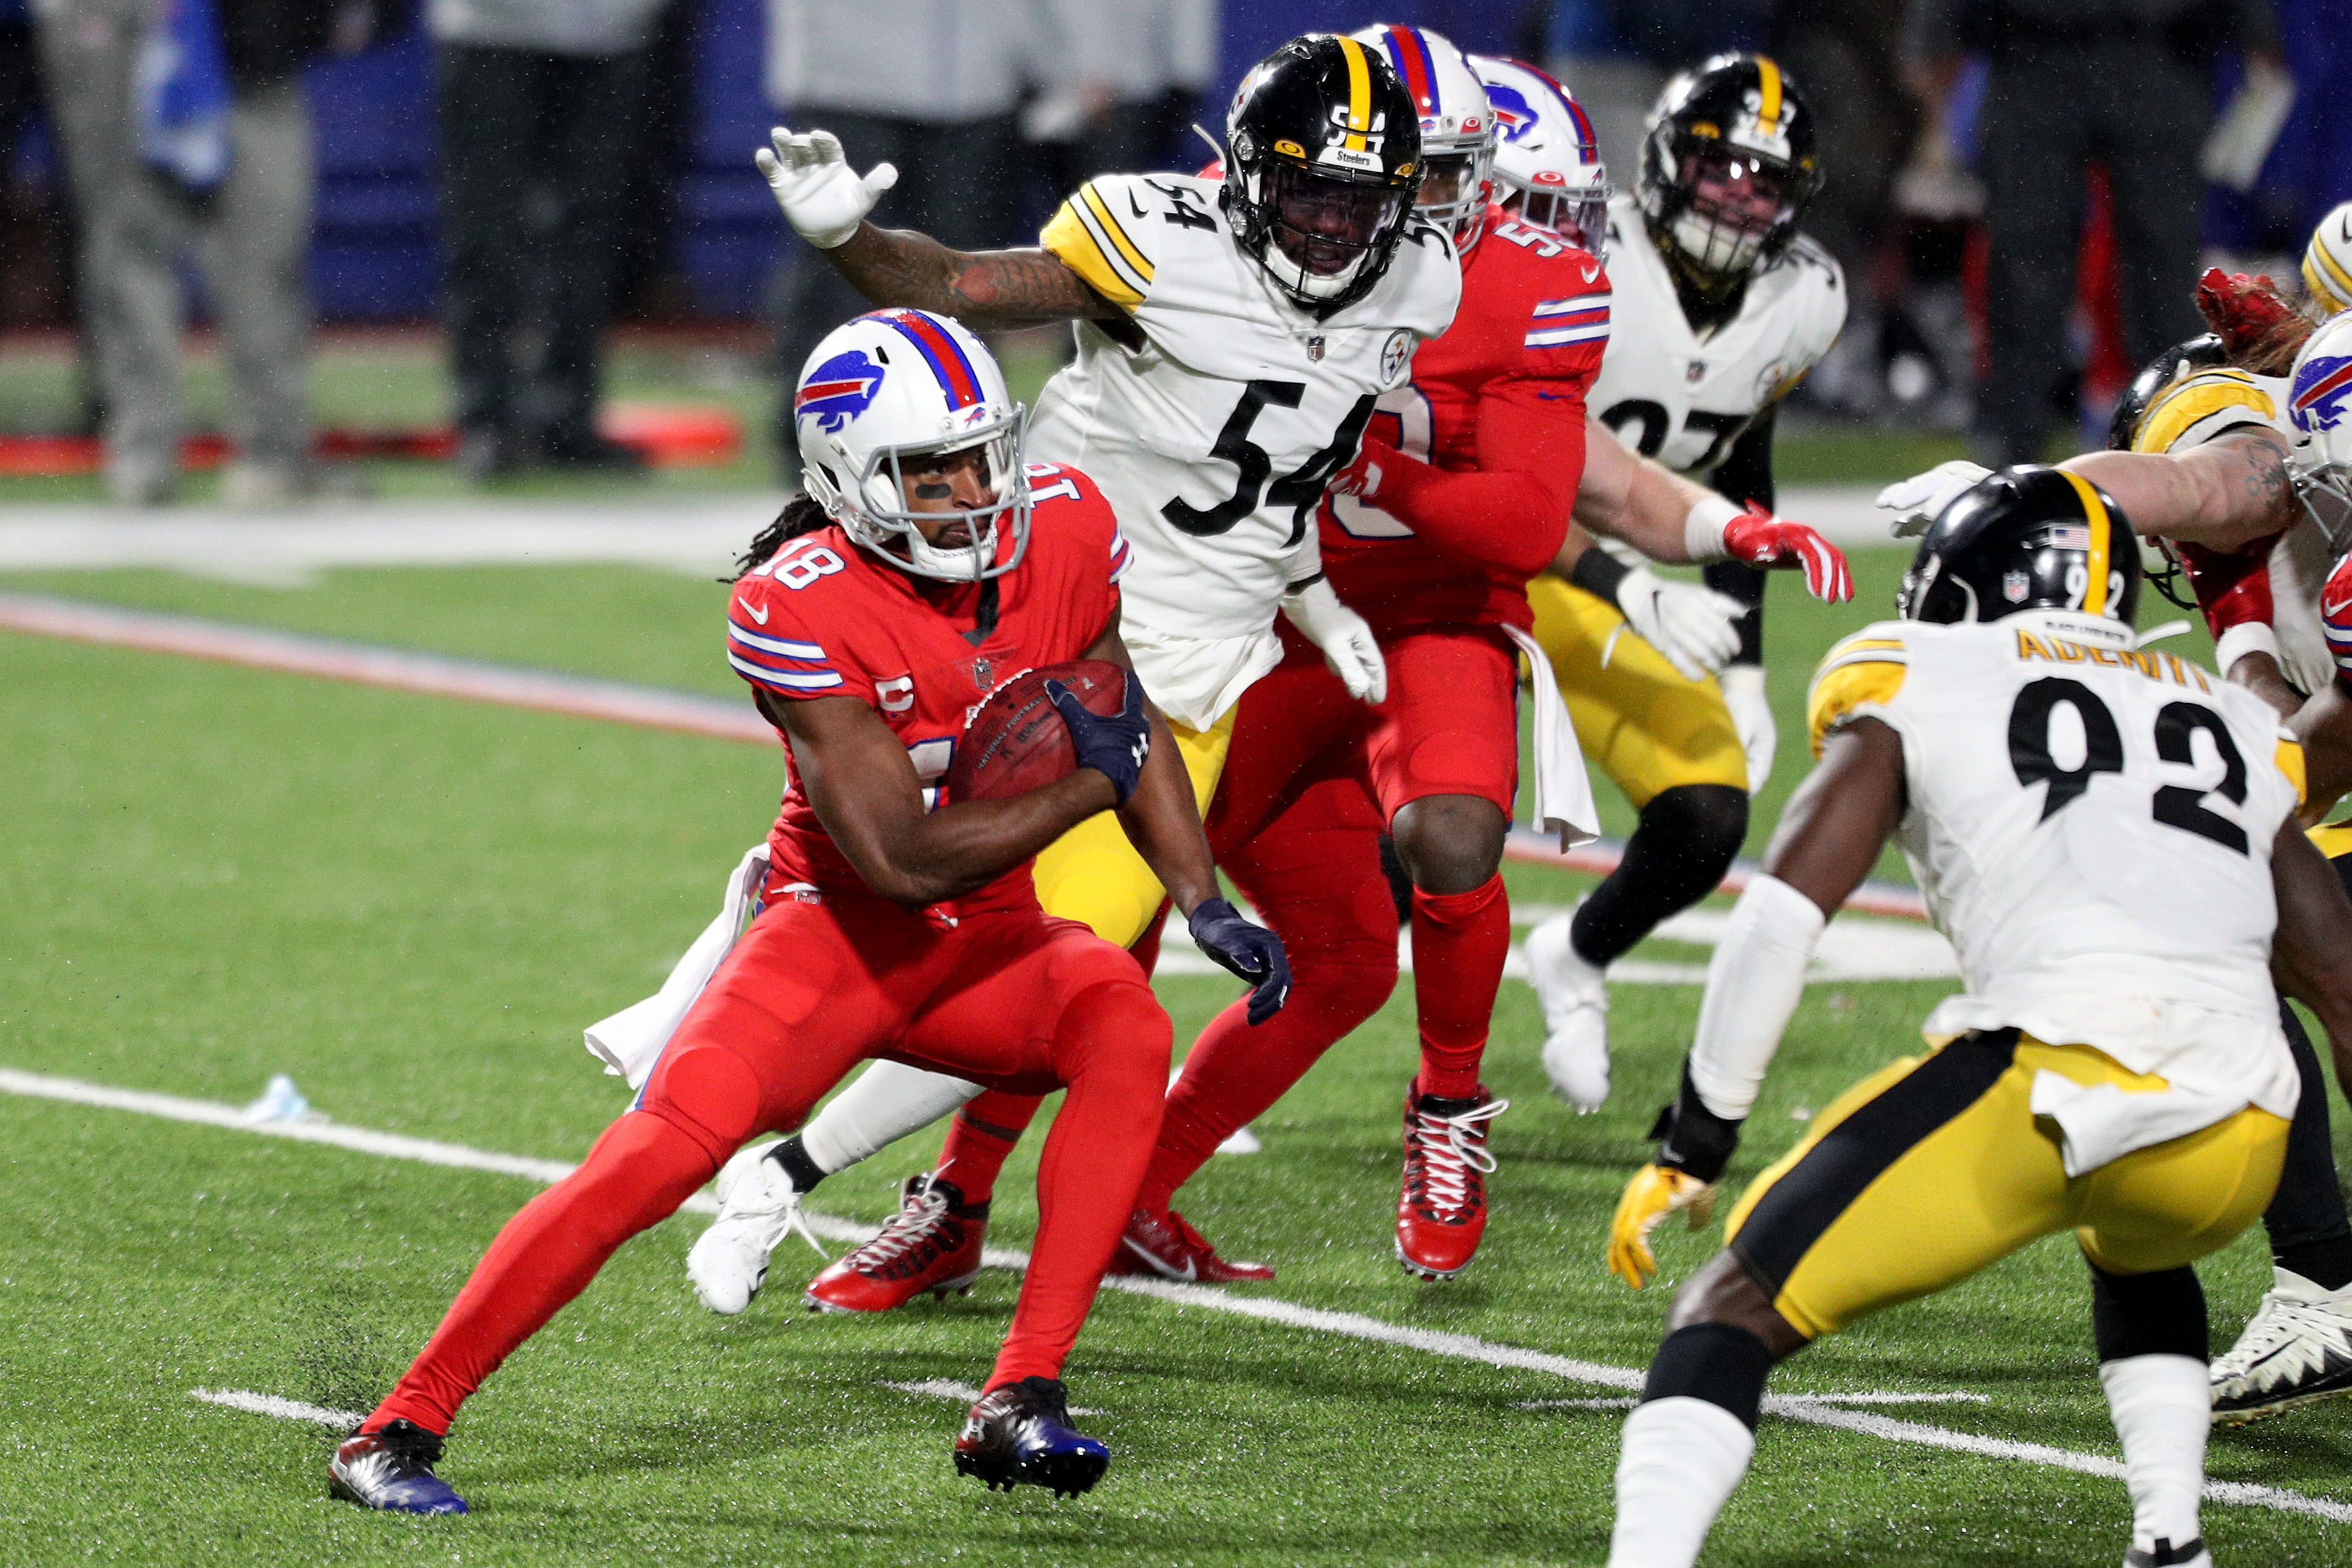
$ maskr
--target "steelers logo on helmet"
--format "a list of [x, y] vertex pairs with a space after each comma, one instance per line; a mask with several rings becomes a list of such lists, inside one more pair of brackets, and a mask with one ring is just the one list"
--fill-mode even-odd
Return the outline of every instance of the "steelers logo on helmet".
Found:
[[811, 353], [795, 389], [794, 417], [805, 489], [855, 542], [904, 571], [950, 581], [977, 581], [1011, 572], [1026, 552], [1031, 500], [1023, 464], [1024, 409], [1009, 396], [1001, 370], [982, 343], [952, 320], [913, 310], [887, 310], [855, 318], [828, 334]]
[[1761, 55], [1727, 54], [1715, 57], [1670, 82], [1654, 108], [1641, 153], [1639, 196], [1648, 228], [1684, 281], [1704, 298], [1719, 299], [1738, 289], [1759, 265], [1779, 255], [1793, 240], [1801, 214], [1820, 187], [1813, 117], [1801, 94], [1773, 60]]
[[1391, 66], [1417, 112], [1421, 148], [1417, 211], [1423, 219], [1447, 231], [1460, 250], [1474, 247], [1482, 232], [1485, 211], [1492, 195], [1496, 130], [1484, 85], [1463, 53], [1440, 35], [1424, 28], [1401, 25], [1375, 25], [1350, 35], [1354, 40], [1379, 53]]
[[1606, 259], [1607, 205], [1614, 192], [1600, 154], [1591, 120], [1565, 87], [1544, 71], [1517, 60], [1475, 55], [1469, 62], [1485, 85], [1497, 135], [1494, 171], [1497, 199], [1517, 219], [1568, 236], [1598, 259]]
[[1382, 53], [1350, 37], [1319, 35], [1297, 37], [1254, 66], [1237, 89], [1228, 115], [1223, 202], [1240, 245], [1280, 292], [1319, 321], [1368, 294], [1392, 261], [1420, 181], [1421, 139], [1417, 109]]
[[1901, 618], [1936, 623], [1993, 621], [2024, 610], [2056, 608], [2135, 626], [2142, 566], [2136, 535], [2126, 517], [2110, 498], [2080, 476], [2064, 469], [2021, 464], [1989, 476], [1950, 503], [1928, 529], [1896, 597]]

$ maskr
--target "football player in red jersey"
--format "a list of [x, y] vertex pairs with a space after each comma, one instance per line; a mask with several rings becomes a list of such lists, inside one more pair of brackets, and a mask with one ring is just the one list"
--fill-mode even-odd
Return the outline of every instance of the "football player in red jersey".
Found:
[[1010, 1334], [954, 1447], [959, 1469], [1006, 1488], [1022, 1481], [1076, 1495], [1100, 1478], [1108, 1450], [1069, 1427], [1060, 1373], [1129, 1209], [1160, 1113], [1171, 1027], [1132, 957], [1038, 907], [1029, 867], [1037, 850], [1089, 814], [1114, 808], [1210, 953], [1258, 987], [1262, 1014], [1278, 1007], [1288, 981], [1279, 942], [1220, 900], [1192, 794], [1164, 725], [1130, 677], [1124, 712], [1098, 717], [1049, 682], [1079, 762], [1067, 778], [1009, 799], [940, 803], [937, 793], [967, 715], [1000, 677], [1081, 657], [1126, 664], [1116, 584], [1128, 552], [1108, 502], [1076, 470], [1021, 464], [1021, 412], [979, 341], [948, 320], [896, 310], [857, 318], [823, 341], [798, 386], [796, 411], [809, 492], [753, 545], [730, 605], [727, 657], [788, 743], [788, 778], [757, 915], [654, 1063], [636, 1101], [599, 1140], [583, 1164], [508, 1222], [409, 1372], [331, 1461], [334, 1491], [368, 1507], [414, 1512], [464, 1512], [465, 1503], [431, 1469], [459, 1405], [512, 1351], [583, 1289], [621, 1242], [672, 1214], [754, 1132], [799, 1125], [817, 1100], [863, 1059], [878, 1056], [1031, 1094], [1068, 1091], [1039, 1171], [1040, 1231]]

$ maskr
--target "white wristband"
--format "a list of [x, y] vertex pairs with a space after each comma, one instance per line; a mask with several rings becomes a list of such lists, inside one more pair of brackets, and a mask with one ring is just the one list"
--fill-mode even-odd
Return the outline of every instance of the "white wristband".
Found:
[[1727, 559], [1728, 553], [1724, 536], [1727, 525], [1743, 514], [1744, 509], [1721, 496], [1712, 494], [1692, 506], [1685, 522], [1685, 546], [1688, 559], [1695, 563]]
[[2269, 624], [2259, 621], [2247, 621], [2230, 626], [2217, 638], [2214, 654], [2217, 670], [2226, 678], [2236, 661], [2246, 655], [2255, 653], [2268, 654], [2274, 661], [2279, 660], [2280, 646], [2273, 627]]
[[1688, 1064], [1693, 1082], [1708, 1111], [1727, 1121], [1746, 1118], [1801, 994], [1811, 953], [1827, 919], [1813, 900], [1777, 878], [1759, 874], [1740, 896], [1711, 963]]

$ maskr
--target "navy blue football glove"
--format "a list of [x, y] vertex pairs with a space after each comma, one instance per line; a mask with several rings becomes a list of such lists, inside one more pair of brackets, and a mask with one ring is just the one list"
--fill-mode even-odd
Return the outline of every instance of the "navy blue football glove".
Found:
[[1253, 1026], [1264, 1023], [1283, 1006], [1291, 985], [1291, 970], [1280, 939], [1275, 932], [1243, 917], [1228, 900], [1210, 898], [1197, 906], [1188, 919], [1193, 941], [1210, 958], [1253, 985], [1246, 1018]]
[[1115, 789], [1118, 805], [1124, 806], [1136, 787], [1150, 748], [1150, 723], [1143, 709], [1143, 692], [1139, 679], [1130, 671], [1126, 675], [1124, 709], [1117, 715], [1100, 716], [1088, 710], [1062, 681], [1048, 679], [1044, 684], [1046, 693], [1069, 730], [1079, 767], [1094, 769], [1108, 777]]

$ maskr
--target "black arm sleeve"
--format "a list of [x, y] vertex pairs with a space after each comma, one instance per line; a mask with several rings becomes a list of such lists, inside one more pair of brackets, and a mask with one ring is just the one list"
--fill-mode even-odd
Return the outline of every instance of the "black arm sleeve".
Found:
[[[1706, 482], [1733, 502], [1744, 505], [1751, 501], [1768, 510], [1775, 510], [1775, 488], [1772, 476], [1771, 446], [1777, 409], [1769, 406], [1752, 422]], [[1738, 562], [1726, 561], [1708, 563], [1702, 572], [1706, 586], [1732, 596], [1751, 606], [1739, 624], [1740, 647], [1732, 663], [1761, 664], [1761, 626], [1766, 573]]]

